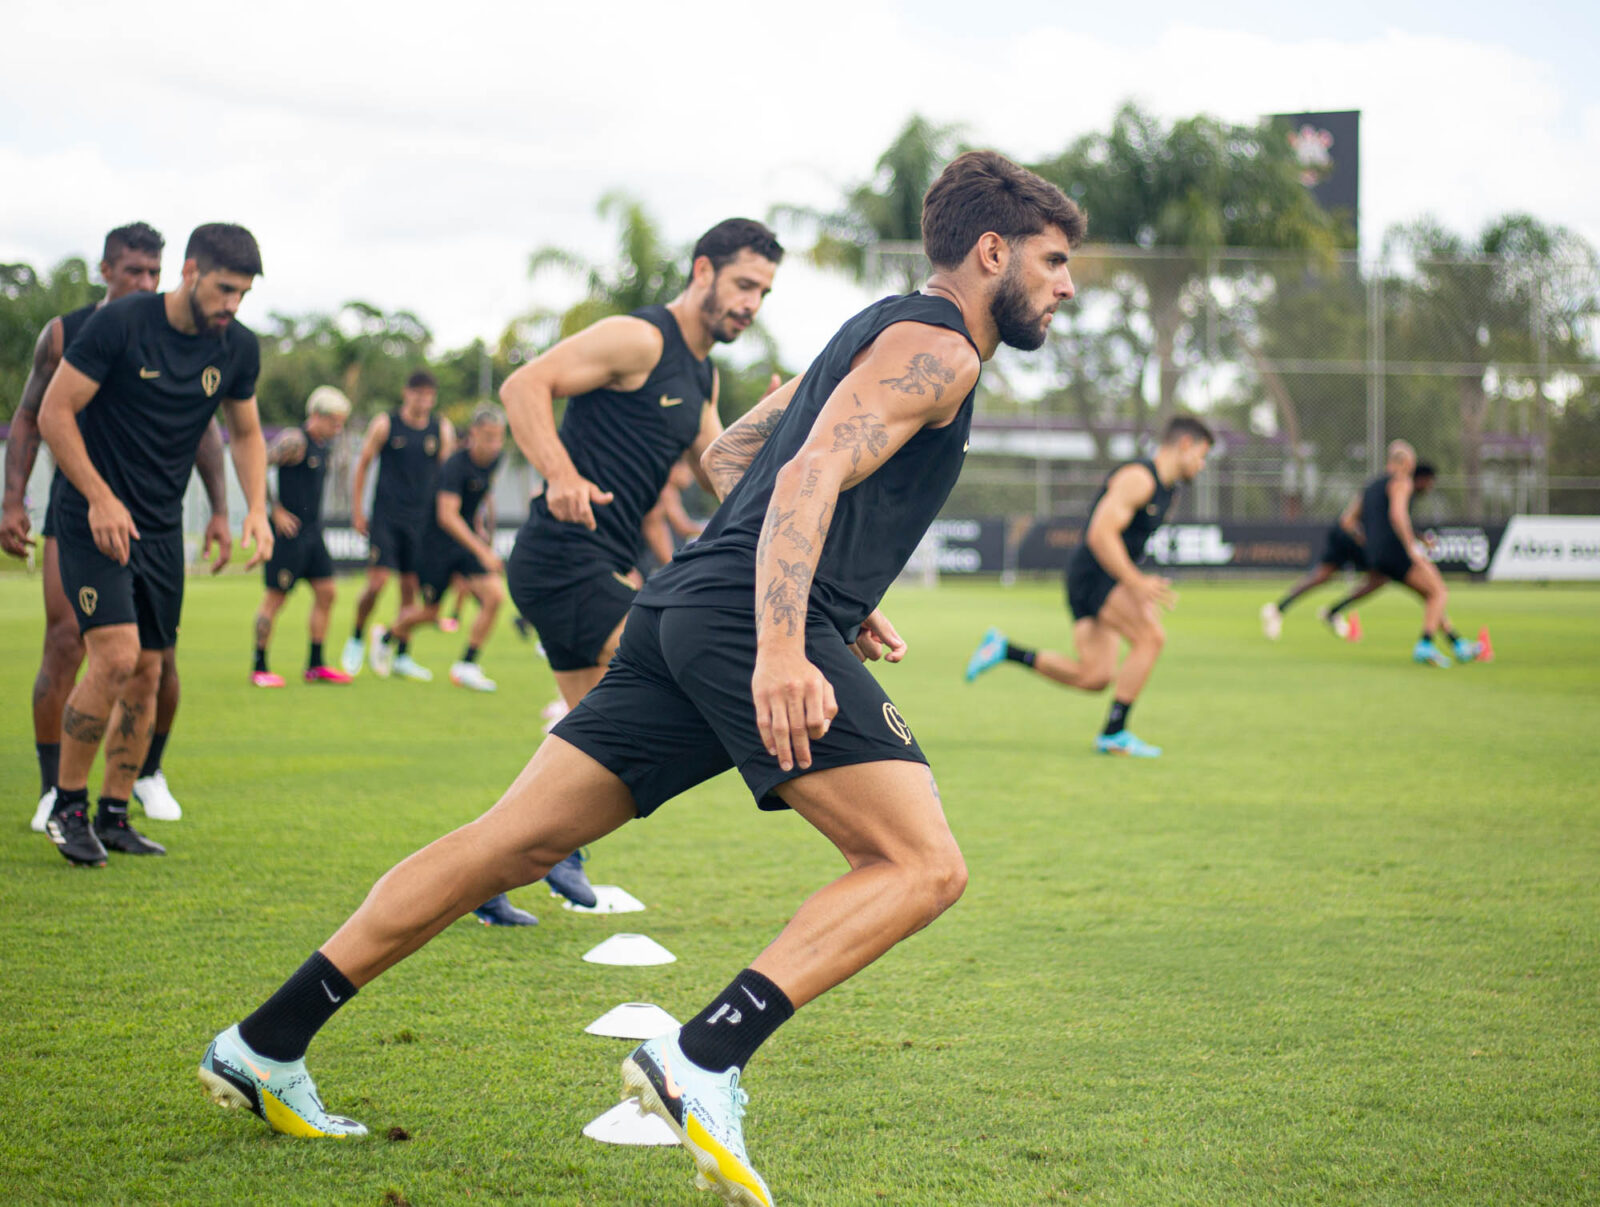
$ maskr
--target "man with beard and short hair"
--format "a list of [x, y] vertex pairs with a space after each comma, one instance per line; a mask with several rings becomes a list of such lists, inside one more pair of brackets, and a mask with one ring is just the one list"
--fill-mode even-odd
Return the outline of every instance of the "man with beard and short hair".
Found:
[[[0, 513], [0, 547], [13, 556], [26, 557], [33, 542], [24, 494], [40, 445], [37, 415], [47, 386], [65, 350], [98, 308], [133, 293], [154, 291], [159, 285], [164, 238], [146, 223], [137, 222], [110, 231], [105, 238], [99, 272], [107, 287], [104, 299], [51, 320], [40, 332], [21, 398], [12, 419], [6, 448], [4, 501]], [[84, 659], [84, 645], [61, 584], [53, 509], [47, 508], [41, 533], [40, 555], [46, 622], [42, 657], [31, 695], [41, 789], [31, 828], [42, 834], [57, 794], [63, 709]], [[183, 814], [162, 772], [162, 758], [181, 694], [174, 650], [167, 650], [163, 659], [156, 709], [155, 733], [133, 790], [152, 820], [179, 820]], [[214, 421], [207, 429], [195, 459], [213, 512], [204, 533], [203, 555], [216, 551], [212, 572], [221, 572], [231, 554], [222, 435]]]
[[[966, 681], [1007, 660], [1032, 669], [1060, 684], [1096, 693], [1115, 683], [1114, 700], [1106, 723], [1094, 744], [1099, 753], [1158, 758], [1162, 749], [1142, 741], [1127, 728], [1127, 718], [1165, 643], [1159, 609], [1173, 607], [1176, 597], [1167, 578], [1144, 574], [1138, 565], [1150, 536], [1160, 527], [1180, 485], [1192, 481], [1201, 472], [1214, 441], [1210, 430], [1197, 418], [1180, 414], [1168, 422], [1154, 457], [1125, 463], [1111, 472], [1094, 504], [1080, 543], [1069, 562], [1066, 575], [1067, 600], [1073, 616], [1077, 660], [1050, 650], [1034, 650], [1011, 643], [999, 629], [991, 627], [967, 664]], [[1130, 649], [1119, 670], [1116, 655], [1123, 640]]]
[[213, 1040], [199, 1075], [218, 1104], [252, 1108], [278, 1130], [327, 1135], [360, 1134], [362, 1125], [325, 1113], [302, 1059], [311, 1036], [358, 990], [492, 894], [537, 878], [558, 859], [735, 765], [761, 807], [792, 808], [838, 847], [850, 870], [805, 901], [775, 941], [683, 1027], [639, 1046], [623, 1063], [624, 1092], [668, 1122], [717, 1196], [744, 1207], [770, 1207], [772, 1196], [744, 1150], [740, 1074], [750, 1056], [794, 1010], [852, 976], [947, 909], [962, 894], [967, 872], [925, 759], [908, 725], [861, 659], [903, 656], [906, 648], [877, 606], [950, 493], [963, 462], [980, 368], [1002, 342], [1037, 349], [1058, 306], [1074, 294], [1067, 261], [1086, 231], [1082, 214], [1058, 189], [993, 152], [971, 152], [953, 161], [929, 190], [923, 206], [923, 242], [935, 270], [924, 292], [882, 300], [848, 320], [802, 377], [778, 389], [714, 443], [703, 458], [724, 500], [703, 534], [641, 591], [609, 671], [543, 743], [518, 779], [485, 815], [406, 860], [380, 880], [356, 914], [257, 1011]]
[[[256, 240], [244, 227], [217, 223], [195, 228], [186, 247], [180, 288], [164, 294], [136, 293], [93, 314], [69, 348], [45, 392], [39, 425], [62, 474], [53, 491], [61, 580], [87, 649], [87, 669], [65, 704], [58, 795], [45, 828], [63, 856], [76, 865], [104, 865], [108, 848], [133, 855], [163, 854], [165, 849], [138, 834], [127, 821], [128, 797], [153, 732], [153, 708], [163, 653], [176, 642], [184, 585], [182, 499], [202, 436], [220, 404], [232, 431], [232, 455], [249, 508], [241, 535], [256, 548], [250, 567], [271, 556], [273, 541], [265, 510], [265, 451], [254, 394], [260, 359], [256, 337], [233, 317], [262, 267]], [[103, 789], [93, 827], [87, 818], [88, 776], [98, 748], [108, 733]]]

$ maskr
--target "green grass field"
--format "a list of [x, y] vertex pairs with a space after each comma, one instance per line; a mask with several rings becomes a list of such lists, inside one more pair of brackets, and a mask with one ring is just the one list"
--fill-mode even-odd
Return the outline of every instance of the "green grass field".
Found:
[[[964, 659], [988, 622], [1031, 644], [1061, 645], [1069, 633], [1055, 584], [898, 592], [889, 609], [913, 651], [883, 676], [932, 760], [972, 874], [968, 894], [945, 918], [791, 1021], [749, 1066], [748, 1143], [780, 1204], [1591, 1204], [1600, 1200], [1600, 591], [1460, 587], [1452, 608], [1466, 630], [1492, 625], [1498, 661], [1439, 673], [1408, 663], [1419, 608], [1393, 591], [1363, 610], [1364, 644], [1335, 642], [1304, 607], [1276, 646], [1260, 638], [1254, 611], [1278, 584], [1186, 586], [1135, 729], [1168, 751], [1157, 763], [1101, 759], [1088, 750], [1108, 700], [1072, 695], [1009, 665], [965, 686]], [[332, 931], [391, 863], [491, 804], [538, 742], [550, 674], [506, 626], [485, 654], [500, 694], [476, 697], [442, 681], [459, 639], [424, 633], [415, 650], [441, 681], [260, 692], [246, 685], [256, 577], [190, 580], [181, 652], [185, 699], [166, 764], [186, 819], [144, 826], [171, 856], [74, 871], [27, 825], [37, 794], [27, 707], [41, 624], [36, 580], [0, 575], [0, 800], [0, 1202], [694, 1205], [690, 1163], [676, 1150], [602, 1147], [578, 1132], [614, 1101], [626, 1043], [584, 1035], [582, 1027], [620, 1001], [652, 1001], [685, 1018], [762, 948], [807, 893], [842, 870], [839, 858], [794, 815], [759, 815], [735, 777], [712, 782], [594, 848], [591, 874], [647, 901], [648, 913], [596, 919], [555, 909], [542, 886], [512, 894], [544, 923], [515, 933], [462, 922], [362, 993], [313, 1044], [309, 1061], [330, 1108], [365, 1120], [374, 1137], [350, 1144], [291, 1141], [204, 1101], [193, 1070], [211, 1034], [248, 1011]], [[661, 969], [596, 968], [578, 957], [611, 932], [645, 931], [680, 957]], [[304, 592], [281, 621], [274, 668], [294, 675], [304, 659]], [[354, 589], [345, 585], [330, 650], [345, 636]]]

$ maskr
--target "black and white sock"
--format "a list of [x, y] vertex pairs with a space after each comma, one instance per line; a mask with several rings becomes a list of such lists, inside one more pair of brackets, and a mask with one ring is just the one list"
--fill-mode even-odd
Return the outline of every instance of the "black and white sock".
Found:
[[712, 1072], [722, 1072], [735, 1067], [741, 1070], [760, 1045], [784, 1022], [794, 1014], [794, 1008], [782, 990], [764, 975], [752, 969], [746, 969], [702, 1011], [683, 1025], [678, 1043], [686, 1056], [697, 1065]]
[[342, 1005], [357, 993], [357, 989], [319, 949], [264, 1003], [239, 1024], [240, 1035], [252, 1049], [273, 1060], [290, 1063], [303, 1057], [311, 1039]]

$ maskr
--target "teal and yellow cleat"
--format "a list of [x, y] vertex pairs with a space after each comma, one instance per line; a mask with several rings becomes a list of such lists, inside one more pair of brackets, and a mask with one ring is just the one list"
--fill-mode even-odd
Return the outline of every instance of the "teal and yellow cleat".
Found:
[[966, 682], [974, 681], [980, 674], [1005, 660], [1008, 652], [1008, 641], [998, 628], [990, 628], [985, 634], [980, 644], [969, 659], [965, 674]]
[[1482, 653], [1482, 647], [1480, 643], [1464, 639], [1458, 639], [1453, 644], [1453, 651], [1456, 659], [1464, 664], [1479, 660]]
[[636, 1098], [641, 1109], [665, 1120], [696, 1164], [698, 1189], [709, 1189], [733, 1207], [772, 1207], [772, 1197], [763, 1179], [751, 1165], [742, 1137], [742, 1119], [749, 1096], [739, 1088], [739, 1071], [732, 1068], [722, 1073], [712, 1073], [690, 1062], [679, 1046], [677, 1029], [641, 1045], [622, 1063], [623, 1099]]
[[1441, 651], [1437, 649], [1431, 641], [1424, 639], [1419, 639], [1412, 651], [1412, 660], [1417, 663], [1442, 668], [1450, 668], [1453, 664], [1451, 659]]
[[228, 1109], [248, 1109], [265, 1121], [275, 1132], [298, 1137], [344, 1138], [367, 1135], [367, 1128], [358, 1122], [326, 1112], [302, 1060], [287, 1063], [275, 1061], [255, 1053], [243, 1040], [236, 1024], [218, 1035], [209, 1046], [197, 1072], [210, 1100]]
[[1095, 750], [1100, 753], [1142, 758], [1156, 758], [1162, 756], [1162, 748], [1145, 742], [1134, 735], [1131, 731], [1123, 730], [1113, 735], [1100, 734], [1095, 740]]

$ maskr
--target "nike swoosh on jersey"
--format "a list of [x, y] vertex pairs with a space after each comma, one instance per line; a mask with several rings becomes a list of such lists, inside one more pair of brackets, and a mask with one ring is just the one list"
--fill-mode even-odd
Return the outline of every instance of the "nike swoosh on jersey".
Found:
[[680, 405], [684, 400], [681, 398], [672, 398], [665, 394], [661, 394], [659, 402], [662, 407], [670, 407]]
[[160, 371], [147, 369], [142, 366], [139, 371], [140, 378], [148, 380], [160, 377]]

